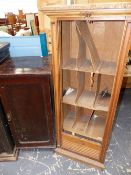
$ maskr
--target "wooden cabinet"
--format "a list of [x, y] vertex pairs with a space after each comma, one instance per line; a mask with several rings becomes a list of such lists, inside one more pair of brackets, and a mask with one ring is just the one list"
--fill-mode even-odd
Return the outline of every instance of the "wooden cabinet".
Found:
[[57, 141], [58, 145], [56, 151], [67, 156], [89, 163], [95, 166], [103, 168], [103, 165], [111, 133], [115, 112], [121, 86], [126, 58], [131, 40], [130, 36], [131, 34], [131, 25], [129, 15], [127, 20], [125, 20], [125, 13], [120, 15], [115, 10], [99, 11], [100, 6], [97, 7], [98, 3], [93, 11], [89, 5], [85, 6], [61, 6], [61, 8], [57, 7], [53, 8], [49, 6], [43, 7], [44, 12], [51, 18], [53, 43], [53, 67], [54, 79], [55, 101]]
[[[4, 73], [0, 75], [0, 94], [4, 109], [7, 116], [8, 120], [15, 143], [17, 147], [51, 147], [55, 144], [54, 141], [54, 134], [53, 115], [51, 93], [51, 81], [50, 83], [51, 76], [49, 72], [43, 71], [43, 74], [37, 70], [37, 74], [35, 68], [29, 69], [29, 70], [33, 72], [28, 72], [28, 70], [24, 72], [24, 69], [20, 68], [16, 68], [15, 71], [21, 71], [17, 74], [13, 74], [13, 71], [8, 73], [8, 76], [4, 74]], [[23, 60], [23, 64], [28, 61], [28, 57], [27, 60]], [[31, 60], [29, 64], [33, 64], [33, 58], [31, 63]], [[17, 64], [17, 59], [16, 62]]]

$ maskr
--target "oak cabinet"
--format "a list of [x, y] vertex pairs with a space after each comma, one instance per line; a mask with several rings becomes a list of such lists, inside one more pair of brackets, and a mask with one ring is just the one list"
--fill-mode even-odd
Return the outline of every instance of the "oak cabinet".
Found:
[[103, 165], [111, 133], [114, 117], [118, 99], [122, 81], [125, 64], [125, 61], [131, 41], [130, 37], [131, 31], [131, 25], [130, 20], [125, 20], [125, 14], [115, 16], [116, 11], [107, 11], [101, 12], [97, 9], [101, 8], [97, 4], [94, 11], [89, 5], [85, 6], [72, 5], [68, 6], [64, 5], [59, 8], [59, 6], [48, 6], [43, 7], [44, 12], [50, 17], [52, 29], [53, 53], [53, 73], [54, 81], [55, 103], [56, 121], [57, 143], [57, 147], [56, 152], [63, 154], [68, 156], [88, 163], [98, 167], [103, 168]]
[[[21, 73], [13, 75], [9, 72], [8, 76], [1, 74], [0, 79], [0, 89], [1, 99], [8, 121], [14, 140], [17, 147], [50, 147], [54, 146], [54, 133], [53, 116], [51, 93], [51, 83], [50, 79], [51, 77], [49, 73], [48, 72], [43, 74], [40, 74], [37, 70], [37, 74], [31, 73], [33, 74], [25, 72], [27, 73], [25, 74]], [[19, 67], [18, 70], [20, 69]]]

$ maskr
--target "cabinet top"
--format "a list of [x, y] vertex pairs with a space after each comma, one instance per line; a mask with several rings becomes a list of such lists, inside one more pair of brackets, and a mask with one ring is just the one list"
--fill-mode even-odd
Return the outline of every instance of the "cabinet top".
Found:
[[39, 57], [33, 56], [31, 57], [15, 57], [9, 58], [3, 62], [0, 66], [0, 76], [5, 75], [32, 75], [37, 74], [35, 75], [51, 74], [50, 57]]
[[[52, 18], [55, 17], [82, 17], [87, 16], [85, 17], [92, 16], [101, 16], [99, 17], [106, 16], [112, 16], [112, 18], [113, 20], [115, 16], [117, 18], [115, 19], [125, 20], [125, 17], [130, 20], [131, 18], [131, 1], [129, 0], [121, 2], [119, 0], [115, 1], [115, 0], [110, 1], [100, 0], [91, 1], [88, 3], [84, 0], [80, 1], [78, 0], [66, 0], [66, 4], [64, 0], [63, 3], [58, 4], [56, 3], [52, 4], [44, 3], [43, 4], [41, 3], [38, 7], [39, 10], [44, 12], [46, 14]], [[77, 2], [78, 1], [78, 3], [75, 3], [75, 2]], [[74, 2], [73, 3], [70, 2]]]

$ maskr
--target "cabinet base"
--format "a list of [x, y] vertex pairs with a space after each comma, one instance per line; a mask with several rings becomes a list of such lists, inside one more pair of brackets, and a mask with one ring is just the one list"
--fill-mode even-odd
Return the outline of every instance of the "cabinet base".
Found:
[[4, 153], [0, 154], [0, 162], [5, 161], [16, 161], [18, 157], [19, 150], [16, 148], [14, 148], [14, 150], [12, 154], [10, 154]]
[[63, 155], [71, 158], [75, 160], [77, 160], [81, 162], [86, 163], [90, 165], [103, 170], [105, 168], [103, 163], [101, 163], [95, 160], [93, 160], [89, 158], [79, 155], [75, 153], [73, 153], [64, 149], [60, 148], [56, 148], [55, 150], [58, 154], [62, 154]]

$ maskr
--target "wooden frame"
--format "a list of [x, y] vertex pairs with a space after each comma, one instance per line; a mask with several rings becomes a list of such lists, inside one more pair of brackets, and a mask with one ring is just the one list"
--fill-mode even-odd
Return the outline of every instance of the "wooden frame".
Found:
[[[72, 6], [68, 7], [64, 6], [60, 9], [57, 7], [47, 7], [47, 9], [43, 8], [48, 16], [49, 15], [51, 19], [53, 44], [53, 57], [52, 61], [53, 65], [54, 89], [55, 93], [55, 101], [56, 123], [57, 143], [58, 143], [56, 151], [62, 154], [81, 160], [83, 156], [83, 161], [98, 167], [103, 168], [103, 165], [112, 129], [113, 122], [119, 94], [123, 76], [126, 58], [131, 40], [131, 14], [129, 11], [128, 6], [130, 9], [130, 3], [125, 4], [127, 8], [123, 12], [123, 7], [121, 2], [121, 9], [113, 9], [110, 3], [109, 10], [104, 10], [105, 6], [97, 6], [92, 10], [91, 6]], [[79, 105], [82, 92], [87, 88], [84, 78], [89, 74], [90, 87], [95, 84], [95, 99], [91, 108], [89, 105], [87, 109], [81, 109], [85, 106]], [[106, 36], [111, 35], [111, 40], [109, 37], [109, 42], [111, 46], [104, 39], [103, 42], [100, 38], [96, 39], [92, 32], [91, 25], [95, 28], [96, 24], [107, 26], [107, 31]], [[74, 52], [70, 46], [71, 42], [70, 40], [72, 33], [77, 34], [78, 38], [74, 41], [79, 41], [79, 47], [76, 43], [76, 51], [79, 50], [75, 59], [71, 64], [73, 66], [66, 66], [65, 62], [62, 58], [70, 59], [70, 54]], [[84, 54], [83, 59], [88, 51], [84, 50], [88, 47], [90, 51], [90, 62], [91, 68], [83, 69], [80, 68], [80, 60]], [[103, 108], [97, 104], [101, 103], [99, 97], [103, 91], [104, 87], [108, 87], [110, 94], [108, 100], [106, 101], [107, 105]], [[106, 62], [101, 59], [105, 53], [109, 54], [107, 49], [100, 53], [97, 44], [100, 41], [107, 44], [111, 52], [107, 57], [108, 67]], [[76, 88], [75, 100], [71, 101], [61, 97], [71, 93], [69, 93], [67, 86], [72, 89], [69, 91], [73, 93], [72, 88]], [[100, 130], [100, 135], [95, 136], [93, 127], [93, 122], [100, 123], [94, 128]], [[63, 30], [67, 31], [64, 36], [69, 43], [63, 42]], [[117, 57], [117, 62], [109, 62], [110, 58], [109, 57], [116, 59]], [[66, 76], [71, 77], [64, 82], [65, 78], [64, 72], [68, 72]], [[118, 34], [114, 40], [111, 32]], [[103, 84], [103, 79], [108, 79], [107, 85]], [[74, 72], [76, 78], [72, 78], [71, 72]], [[63, 53], [66, 46], [68, 48], [67, 52]], [[85, 118], [85, 113], [88, 114], [89, 118]], [[71, 27], [75, 25], [76, 27], [76, 31]], [[116, 25], [119, 25], [119, 31], [117, 31]], [[84, 35], [85, 28], [88, 35]], [[113, 43], [116, 48], [111, 47]], [[86, 133], [84, 128], [88, 127]], [[73, 84], [69, 81], [73, 79]], [[73, 85], [77, 78], [77, 83]], [[102, 104], [106, 104], [104, 100]], [[108, 30], [111, 26], [111, 31]], [[101, 69], [101, 64], [104, 67]], [[71, 109], [73, 112], [69, 113]], [[62, 85], [62, 81], [65, 85]], [[61, 104], [63, 100], [64, 104]], [[62, 110], [64, 105], [64, 111]], [[97, 116], [96, 120], [94, 116]]]
[[13, 153], [12, 154], [4, 153], [0, 154], [0, 162], [7, 161], [16, 161], [18, 159], [19, 149], [15, 147], [14, 148]]

